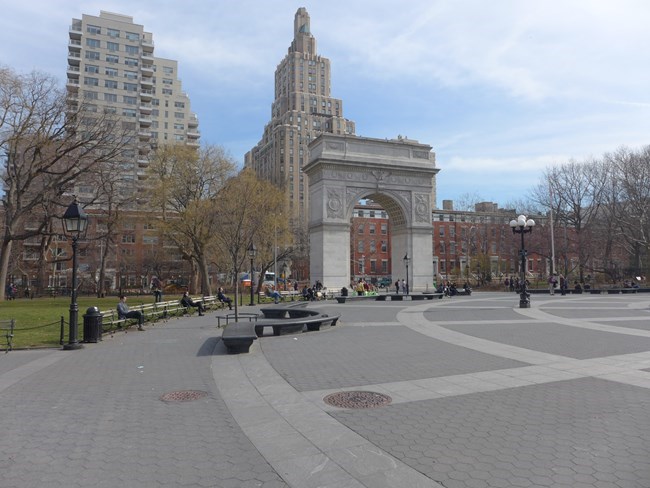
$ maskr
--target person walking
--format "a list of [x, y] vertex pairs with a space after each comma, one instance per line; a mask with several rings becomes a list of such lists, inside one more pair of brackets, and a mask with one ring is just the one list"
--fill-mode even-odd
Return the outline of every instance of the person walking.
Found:
[[557, 279], [555, 275], [556, 274], [553, 274], [548, 277], [549, 292], [552, 297], [554, 294], [554, 289], [556, 288], [557, 284]]
[[117, 305], [118, 318], [121, 320], [128, 319], [138, 319], [138, 331], [144, 331], [143, 325], [144, 323], [144, 316], [141, 311], [130, 311], [128, 306], [126, 302], [127, 299], [125, 295], [121, 295], [119, 303]]

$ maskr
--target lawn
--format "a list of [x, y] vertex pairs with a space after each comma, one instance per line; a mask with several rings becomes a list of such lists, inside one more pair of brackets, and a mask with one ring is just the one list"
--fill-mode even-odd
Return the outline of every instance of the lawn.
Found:
[[[53, 298], [47, 297], [43, 298], [29, 299], [21, 298], [0, 303], [0, 321], [15, 319], [13, 348], [55, 347], [59, 345], [61, 325], [61, 316], [65, 320], [64, 339], [68, 339], [68, 326], [70, 302], [69, 297], [59, 297]], [[114, 309], [119, 301], [117, 297], [100, 298], [84, 296], [77, 299], [79, 310], [79, 338], [83, 339], [83, 316], [88, 308], [94, 306], [102, 310]], [[130, 296], [127, 301], [131, 307], [142, 304], [153, 303], [153, 295]], [[0, 336], [0, 351], [6, 348], [5, 331]], [[165, 300], [180, 299], [180, 295], [176, 296], [166, 296]]]

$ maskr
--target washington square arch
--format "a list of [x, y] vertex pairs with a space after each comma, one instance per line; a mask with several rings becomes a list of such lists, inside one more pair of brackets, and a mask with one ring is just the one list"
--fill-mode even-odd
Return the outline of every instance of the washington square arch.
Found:
[[350, 285], [350, 229], [353, 210], [360, 199], [369, 198], [381, 205], [386, 211], [391, 223], [391, 262], [393, 279], [407, 279], [404, 255], [410, 257], [409, 274], [410, 291], [421, 291], [429, 288], [433, 278], [433, 247], [432, 204], [435, 200], [435, 177], [438, 171], [435, 164], [435, 156], [430, 146], [400, 137], [396, 140], [384, 140], [332, 134], [322, 134], [309, 145], [309, 163], [302, 169], [308, 176], [309, 194], [310, 277], [312, 281], [318, 280], [328, 288], [336, 290]]

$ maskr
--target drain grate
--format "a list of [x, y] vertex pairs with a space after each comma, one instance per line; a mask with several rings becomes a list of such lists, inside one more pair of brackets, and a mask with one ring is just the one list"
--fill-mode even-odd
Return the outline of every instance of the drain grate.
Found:
[[390, 404], [393, 399], [389, 396], [375, 392], [365, 391], [348, 391], [331, 394], [324, 398], [324, 402], [332, 406], [343, 408], [358, 409], [374, 408]]
[[187, 402], [197, 400], [205, 397], [209, 394], [204, 391], [194, 390], [184, 390], [171, 392], [165, 394], [160, 397], [161, 400], [167, 402]]

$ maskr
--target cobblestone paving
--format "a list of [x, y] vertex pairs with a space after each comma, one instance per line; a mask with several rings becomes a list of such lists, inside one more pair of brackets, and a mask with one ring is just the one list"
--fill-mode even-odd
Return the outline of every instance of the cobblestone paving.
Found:
[[449, 322], [438, 325], [468, 335], [538, 351], [580, 359], [640, 352], [650, 349], [650, 338], [637, 337], [633, 342], [628, 337], [617, 334], [610, 333], [546, 323], [514, 323], [502, 324], [477, 322], [473, 324], [455, 324]]
[[[524, 366], [524, 363], [468, 350], [435, 340], [423, 340], [421, 335], [404, 327], [385, 326], [380, 328], [350, 327], [336, 328], [317, 335], [308, 334], [274, 337], [261, 341], [261, 347], [273, 368], [298, 391], [331, 389], [386, 382], [410, 380]], [[366, 340], [368, 334], [372, 334], [372, 341]]]
[[340, 411], [330, 415], [390, 454], [448, 488], [528, 487], [605, 488], [646, 488], [650, 486], [650, 390], [591, 378], [574, 380], [395, 405], [366, 411]]
[[[116, 334], [114, 338], [78, 351], [49, 353], [68, 355], [52, 366], [35, 373], [3, 391], [0, 404], [2, 431], [0, 438], [0, 485], [4, 488], [104, 487], [251, 487], [278, 488], [287, 486], [254, 447], [234, 420], [216, 390], [210, 369], [210, 354], [217, 340], [213, 326], [206, 330], [182, 326], [179, 321], [141, 333]], [[204, 399], [180, 403], [161, 401], [161, 394], [180, 390], [197, 390], [209, 393]], [[183, 324], [196, 326], [202, 319], [188, 319]]]

